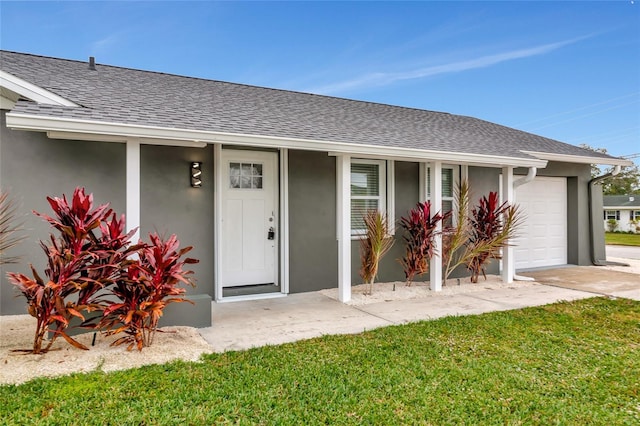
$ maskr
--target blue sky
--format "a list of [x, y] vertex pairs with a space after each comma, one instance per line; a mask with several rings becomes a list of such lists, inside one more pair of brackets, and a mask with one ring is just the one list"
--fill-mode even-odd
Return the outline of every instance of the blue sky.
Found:
[[472, 116], [567, 142], [605, 148], [616, 156], [640, 153], [640, 1], [575, 2], [119, 2], [0, 2], [0, 45], [2, 49], [81, 60], [94, 56], [99, 63], [350, 98]]

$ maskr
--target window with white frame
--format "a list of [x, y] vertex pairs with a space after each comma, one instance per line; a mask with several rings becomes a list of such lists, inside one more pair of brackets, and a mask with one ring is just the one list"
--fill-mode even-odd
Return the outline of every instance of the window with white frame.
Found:
[[605, 210], [604, 217], [605, 220], [620, 220], [620, 211], [618, 210]]
[[[443, 165], [441, 173], [442, 183], [442, 213], [453, 212], [454, 204], [454, 189], [458, 179], [457, 166], [447, 166]], [[431, 181], [430, 168], [427, 166], [426, 173], [426, 180], [427, 200], [431, 199], [430, 187]], [[452, 225], [453, 214], [452, 215], [448, 222], [443, 225], [448, 226]]]
[[380, 160], [351, 159], [350, 185], [351, 191], [351, 235], [358, 235], [365, 232], [364, 217], [369, 210], [378, 210], [385, 214], [387, 210], [387, 176], [386, 161]]
[[630, 218], [631, 220], [635, 220], [640, 221], [640, 210], [633, 210], [631, 211], [630, 212]]

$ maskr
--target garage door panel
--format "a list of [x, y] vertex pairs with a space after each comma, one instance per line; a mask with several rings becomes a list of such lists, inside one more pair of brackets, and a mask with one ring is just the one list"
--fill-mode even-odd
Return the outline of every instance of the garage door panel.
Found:
[[564, 231], [562, 226], [560, 225], [550, 225], [549, 228], [549, 233], [550, 237], [552, 237], [557, 236], [558, 238], [562, 238]]
[[516, 192], [516, 202], [520, 207], [525, 217], [523, 226], [518, 230], [518, 237], [515, 242], [519, 246], [514, 249], [516, 269], [521, 269], [566, 264], [567, 258], [567, 209], [566, 178], [537, 177], [531, 182], [518, 188]]
[[535, 202], [537, 203], [533, 203], [533, 206], [532, 213], [536, 215], [544, 215], [548, 213], [546, 204], [542, 202]]

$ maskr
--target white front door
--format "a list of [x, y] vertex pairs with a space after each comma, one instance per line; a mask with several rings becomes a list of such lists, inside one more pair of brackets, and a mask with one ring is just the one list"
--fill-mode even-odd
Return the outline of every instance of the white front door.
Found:
[[277, 283], [277, 241], [278, 237], [277, 186], [278, 182], [277, 165], [277, 154], [270, 152], [231, 150], [223, 149], [221, 157], [221, 231], [220, 276], [222, 287]]

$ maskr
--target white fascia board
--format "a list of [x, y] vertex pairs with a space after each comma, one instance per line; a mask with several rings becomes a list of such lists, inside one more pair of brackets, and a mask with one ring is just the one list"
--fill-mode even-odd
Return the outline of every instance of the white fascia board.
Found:
[[632, 161], [620, 158], [609, 158], [560, 154], [530, 151], [521, 151], [524, 153], [535, 157], [541, 159], [549, 161], [576, 163], [585, 164], [597, 164], [617, 166], [629, 166], [634, 165]]
[[603, 206], [603, 209], [606, 210], [640, 210], [640, 206]]
[[78, 107], [77, 104], [56, 94], [13, 75], [1, 70], [0, 71], [0, 86], [18, 94], [23, 97], [27, 98], [39, 104], [55, 105], [59, 106]]
[[534, 158], [529, 159], [525, 158], [511, 157], [443, 151], [437, 151], [418, 149], [364, 145], [355, 145], [350, 145], [348, 150], [340, 151], [336, 149], [336, 146], [332, 146], [329, 151], [330, 156], [342, 155], [348, 153], [355, 158], [372, 159], [392, 159], [397, 161], [414, 162], [423, 162], [440, 161], [444, 164], [461, 165], [459, 164], [486, 167], [495, 167], [499, 168], [508, 165], [516, 167], [536, 167], [543, 168], [547, 166], [547, 161]]
[[152, 138], [135, 138], [129, 137], [94, 134], [86, 134], [69, 132], [49, 131], [47, 133], [48, 138], [53, 139], [75, 140], [88, 141], [107, 142], [124, 143], [132, 141], [136, 141], [142, 144], [151, 145], [175, 146], [186, 147], [204, 148], [208, 145], [204, 142], [188, 141], [181, 141]]
[[546, 168], [547, 161], [535, 158], [523, 158], [415, 149], [396, 147], [321, 141], [316, 140], [239, 134], [138, 125], [42, 116], [14, 113], [7, 113], [7, 127], [18, 130], [66, 132], [72, 133], [106, 135], [114, 137], [159, 139], [176, 141], [180, 140], [194, 142], [231, 144], [236, 145], [269, 148], [281, 148], [329, 152], [334, 155], [348, 155], [356, 157], [393, 159], [408, 161], [442, 161], [450, 163], [497, 167], [509, 166]]

